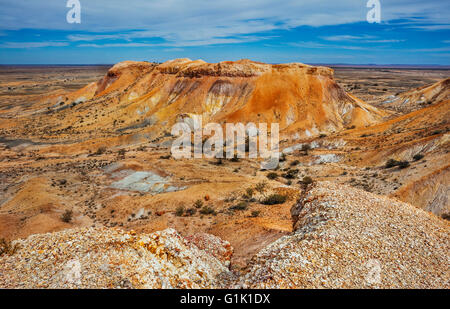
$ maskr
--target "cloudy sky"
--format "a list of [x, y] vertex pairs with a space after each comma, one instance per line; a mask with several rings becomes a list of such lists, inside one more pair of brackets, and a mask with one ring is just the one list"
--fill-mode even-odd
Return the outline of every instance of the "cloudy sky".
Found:
[[367, 8], [367, 0], [157, 0], [81, 0], [81, 23], [67, 23], [66, 16], [70, 9], [66, 7], [68, 0], [0, 0], [0, 64], [110, 64], [125, 60], [163, 61], [174, 58], [186, 57], [213, 62], [245, 58], [272, 63], [291, 62], [320, 63], [379, 64], [433, 64], [450, 65], [450, 0], [381, 0], [381, 23], [368, 23], [366, 17], [371, 8]]

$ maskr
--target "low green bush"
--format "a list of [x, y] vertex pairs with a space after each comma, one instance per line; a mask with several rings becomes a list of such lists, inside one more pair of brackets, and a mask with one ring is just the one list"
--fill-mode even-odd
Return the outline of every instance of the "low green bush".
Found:
[[278, 194], [273, 194], [269, 196], [262, 201], [262, 204], [267, 205], [271, 205], [282, 204], [286, 202], [287, 198], [287, 196]]
[[239, 211], [247, 210], [248, 208], [248, 203], [244, 201], [242, 201], [237, 204], [229, 208], [231, 210], [241, 210]]

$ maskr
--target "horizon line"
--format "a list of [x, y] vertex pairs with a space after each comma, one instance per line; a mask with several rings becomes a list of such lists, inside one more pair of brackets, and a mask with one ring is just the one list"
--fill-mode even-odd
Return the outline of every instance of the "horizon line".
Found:
[[[450, 68], [450, 64], [388, 64], [383, 64], [363, 63], [359, 64], [345, 63], [303, 63], [307, 65], [320, 66], [348, 67], [384, 67], [411, 68], [415, 67], [420, 68], [434, 67], [443, 68]], [[93, 64], [85, 63], [67, 64], [59, 63], [51, 64], [53, 63], [43, 64], [30, 63], [18, 64], [4, 64], [0, 63], [0, 66], [62, 66], [112, 66], [122, 61], [114, 63], [91, 63]], [[164, 63], [162, 62], [154, 62], [150, 61], [142, 60], [142, 62], [159, 63]], [[272, 65], [281, 64], [285, 64], [283, 63], [267, 63]], [[293, 63], [292, 61], [288, 63]]]

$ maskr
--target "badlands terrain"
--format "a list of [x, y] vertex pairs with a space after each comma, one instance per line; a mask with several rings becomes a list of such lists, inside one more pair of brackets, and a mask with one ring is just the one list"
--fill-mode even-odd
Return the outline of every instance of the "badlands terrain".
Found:
[[[200, 60], [178, 59], [160, 64], [126, 61], [110, 67], [0, 67], [0, 240], [0, 288], [290, 288], [449, 288], [450, 188], [449, 165], [450, 71], [433, 69], [355, 68], [330, 68], [297, 63], [272, 65], [246, 60], [209, 64]], [[191, 125], [200, 119], [205, 123], [250, 122], [280, 123], [281, 163], [276, 171], [263, 170], [258, 159], [173, 159], [169, 150], [175, 137], [170, 134], [172, 125], [180, 121]]]

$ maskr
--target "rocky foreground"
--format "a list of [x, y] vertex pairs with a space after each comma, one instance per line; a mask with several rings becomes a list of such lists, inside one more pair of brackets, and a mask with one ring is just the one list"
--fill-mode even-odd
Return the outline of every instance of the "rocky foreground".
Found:
[[264, 288], [450, 288], [449, 248], [450, 240], [450, 227], [448, 222], [408, 204], [355, 189], [326, 182], [313, 185], [305, 191], [292, 211], [295, 232], [274, 242], [256, 255], [245, 272], [240, 275], [231, 272], [229, 266], [232, 249], [229, 244], [212, 235], [199, 234], [187, 239], [170, 229], [145, 235], [109, 228], [89, 228], [68, 230], [52, 234], [33, 235], [26, 239], [12, 242], [17, 249], [0, 257], [0, 288], [218, 288], [229, 287]]

